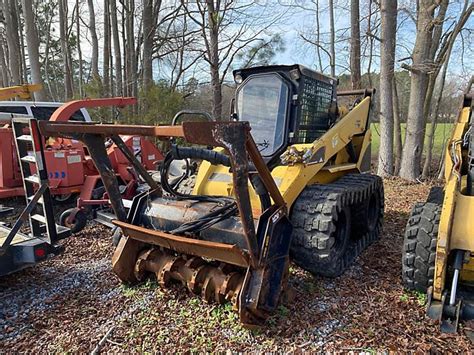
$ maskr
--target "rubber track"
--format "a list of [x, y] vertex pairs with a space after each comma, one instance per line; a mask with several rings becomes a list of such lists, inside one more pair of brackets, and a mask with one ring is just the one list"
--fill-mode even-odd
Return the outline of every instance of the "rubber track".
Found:
[[[291, 252], [294, 262], [310, 272], [329, 277], [336, 277], [343, 273], [368, 246], [378, 239], [382, 228], [384, 203], [383, 198], [383, 182], [380, 177], [368, 174], [348, 174], [335, 182], [323, 185], [313, 185], [306, 187], [294, 205], [291, 218], [294, 228]], [[363, 231], [355, 239], [353, 234], [343, 256], [335, 260], [328, 260], [331, 246], [330, 235], [334, 232], [337, 215], [343, 208], [348, 207], [352, 209], [351, 214], [355, 215], [353, 209], [360, 207], [378, 189], [380, 196], [380, 202], [379, 221], [373, 232]], [[350, 232], [354, 233], [354, 229]]]

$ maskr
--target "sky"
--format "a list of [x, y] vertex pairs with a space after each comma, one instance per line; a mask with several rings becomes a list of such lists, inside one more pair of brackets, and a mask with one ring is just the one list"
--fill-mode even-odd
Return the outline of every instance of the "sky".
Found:
[[[314, 39], [315, 17], [313, 0], [254, 0], [264, 7], [277, 14], [282, 14], [282, 19], [269, 30], [273, 33], [281, 33], [285, 43], [285, 51], [277, 53], [273, 61], [276, 64], [302, 64], [314, 69], [318, 69], [315, 46], [305, 43], [301, 38], [301, 34]], [[349, 41], [350, 11], [349, 0], [334, 0], [335, 6], [336, 40], [340, 40], [336, 46], [336, 74], [349, 74]], [[463, 49], [461, 38], [457, 40], [455, 52], [450, 62], [449, 71], [452, 76], [466, 78], [474, 73], [474, 49], [472, 45], [474, 41], [474, 16], [470, 17], [463, 33], [465, 44]], [[416, 27], [414, 22], [401, 10], [398, 18], [397, 41], [397, 59], [409, 57], [415, 41]], [[321, 38], [323, 42], [328, 40], [329, 26], [329, 18], [327, 10], [327, 0], [319, 0], [320, 16], [320, 28]], [[464, 0], [453, 0], [450, 5], [445, 27], [450, 25], [462, 7]], [[360, 0], [361, 12], [361, 34], [365, 34], [367, 23], [365, 17], [368, 12], [368, 0]], [[399, 9], [413, 9], [415, 1], [409, 0], [398, 0]], [[90, 57], [90, 48], [87, 32], [82, 41], [85, 58]], [[102, 1], [95, 1], [98, 26], [101, 22], [102, 10]], [[376, 44], [372, 66], [372, 71], [378, 71], [379, 55]], [[325, 72], [329, 73], [329, 61], [327, 56], [322, 53], [322, 59]], [[87, 5], [84, 1], [83, 5], [84, 21], [88, 22]], [[362, 58], [362, 72], [366, 72], [368, 63], [366, 59]], [[206, 72], [207, 68], [205, 64], [201, 64], [195, 72]], [[155, 64], [155, 74], [159, 77], [161, 68]], [[395, 69], [399, 69], [402, 62], [397, 60]], [[69, 0], [70, 8], [74, 6], [76, 0]], [[236, 4], [243, 4], [245, 0], [236, 0]], [[297, 3], [301, 7], [288, 6]], [[464, 49], [464, 57], [460, 54]], [[410, 64], [409, 59], [403, 61]], [[140, 0], [135, 1], [139, 4]]]

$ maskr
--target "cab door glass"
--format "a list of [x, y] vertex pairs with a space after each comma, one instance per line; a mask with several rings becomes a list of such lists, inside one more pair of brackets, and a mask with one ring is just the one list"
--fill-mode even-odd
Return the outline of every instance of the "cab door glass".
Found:
[[286, 120], [289, 98], [289, 89], [287, 85], [279, 75], [273, 74], [264, 74], [255, 77], [251, 77], [239, 87], [237, 95], [237, 113], [239, 121], [249, 121], [251, 128], [251, 134], [255, 141], [262, 156], [271, 156], [285, 143]]

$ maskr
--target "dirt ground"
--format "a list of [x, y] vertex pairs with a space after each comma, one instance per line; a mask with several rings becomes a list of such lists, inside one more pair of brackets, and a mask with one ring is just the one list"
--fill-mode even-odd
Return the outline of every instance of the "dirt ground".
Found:
[[436, 323], [425, 316], [423, 295], [403, 291], [400, 277], [402, 236], [410, 208], [415, 201], [425, 199], [430, 187], [427, 183], [414, 185], [395, 179], [385, 181], [386, 201], [384, 230], [380, 241], [371, 246], [343, 276], [334, 280], [314, 277], [295, 266], [291, 267], [290, 285], [294, 289], [295, 297], [281, 306], [264, 327], [254, 330], [243, 329], [229, 305], [219, 306], [208, 304], [177, 286], [170, 289], [162, 289], [155, 283], [150, 281], [138, 287], [132, 288], [122, 287], [111, 271], [110, 258], [112, 253], [110, 231], [99, 226], [93, 226], [76, 236], [64, 241], [66, 251], [61, 255], [34, 267], [0, 280], [0, 351], [63, 352], [89, 352], [95, 349], [103, 338], [101, 350], [105, 352], [180, 351], [249, 351], [323, 351], [334, 350], [364, 352], [399, 350], [436, 351], [468, 351], [474, 348], [464, 333], [468, 325], [462, 325], [457, 335], [440, 334]]

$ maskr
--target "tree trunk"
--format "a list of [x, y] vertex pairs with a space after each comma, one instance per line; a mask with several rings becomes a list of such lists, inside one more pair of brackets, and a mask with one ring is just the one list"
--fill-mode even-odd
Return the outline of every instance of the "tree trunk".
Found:
[[433, 155], [433, 151], [435, 132], [438, 115], [443, 93], [447, 71], [449, 64], [450, 57], [452, 49], [452, 44], [447, 51], [443, 69], [439, 84], [439, 93], [435, 107], [434, 111], [431, 116], [431, 125], [428, 134], [428, 144], [426, 152], [426, 157], [423, 168], [422, 175], [423, 178], [427, 178], [431, 172], [431, 163]]
[[412, 55], [413, 64], [410, 69], [411, 73], [410, 95], [407, 118], [406, 137], [402, 157], [400, 172], [400, 176], [405, 179], [413, 181], [417, 179], [420, 174], [420, 168], [425, 126], [424, 115], [424, 108], [425, 96], [428, 84], [428, 69], [426, 66], [429, 62], [429, 58], [432, 40], [432, 25], [434, 10], [434, 0], [419, 0], [419, 6], [416, 39]]
[[[439, 47], [442, 34], [443, 25], [445, 21], [445, 17], [447, 10], [449, 2], [448, 0], [442, 0], [439, 7], [438, 13], [435, 20], [433, 29], [432, 42], [430, 48], [429, 60], [435, 64], [435, 57]], [[431, 71], [425, 96], [424, 109], [424, 115], [425, 125], [430, 114], [431, 104], [433, 93], [438, 75], [439, 74], [439, 70], [435, 65], [435, 69]]]
[[399, 172], [402, 153], [402, 142], [401, 125], [399, 103], [398, 92], [395, 77], [393, 79], [393, 83], [392, 87], [393, 91], [393, 105], [394, 127], [394, 154], [395, 158], [394, 175], [398, 175]]
[[[51, 85], [50, 76], [50, 68], [49, 64], [50, 60], [50, 55], [51, 49], [50, 51], [51, 36], [46, 36], [45, 51], [44, 58], [45, 56], [44, 63], [45, 81], [47, 85], [50, 99], [57, 102], [56, 94]], [[47, 33], [50, 33], [52, 25], [54, 14], [54, 8], [46, 14], [47, 18], [47, 24], [46, 29]]]
[[[418, 19], [417, 32], [417, 37], [413, 53], [413, 63], [412, 68], [410, 100], [408, 115], [407, 130], [407, 137], [403, 152], [402, 165], [400, 176], [412, 180], [416, 179], [419, 173], [424, 140], [424, 132], [426, 124], [425, 118], [429, 110], [434, 82], [430, 85], [428, 73], [433, 65], [433, 60], [430, 61], [432, 54], [435, 50], [433, 46], [435, 43], [437, 51], [439, 45], [440, 29], [433, 25], [433, 20], [434, 10], [436, 6], [433, 1], [425, 0], [421, 2]], [[439, 64], [443, 62], [446, 54], [450, 49], [459, 33], [469, 18], [474, 8], [474, 4], [466, 0], [463, 9], [459, 15], [459, 20], [441, 49], [436, 62], [434, 78], [439, 72]], [[445, 0], [440, 2], [441, 7], [437, 17], [434, 23], [436, 25], [440, 18], [444, 19], [444, 15], [446, 4]], [[414, 152], [414, 156], [411, 160], [412, 152]], [[435, 32], [432, 36], [433, 28]]]
[[72, 69], [70, 66], [68, 45], [67, 32], [67, 0], [59, 0], [59, 10], [60, 32], [60, 39], [61, 51], [64, 68], [64, 80], [65, 96], [65, 100], [70, 100], [73, 96], [72, 73]]
[[117, 9], [116, 0], [110, 0], [110, 8], [112, 27], [112, 33], [114, 52], [114, 56], [116, 92], [118, 96], [122, 95], [122, 61], [120, 43], [119, 31], [118, 26]]
[[93, 80], [100, 80], [98, 65], [99, 57], [99, 48], [95, 17], [94, 2], [93, 0], [88, 0], [89, 18], [89, 29], [91, 37], [92, 50], [91, 61], [91, 68], [92, 76]]
[[351, 78], [352, 88], [357, 89], [361, 88], [361, 68], [360, 57], [361, 53], [360, 46], [360, 30], [359, 7], [359, 0], [351, 0], [351, 39], [350, 43], [351, 45], [350, 60]]
[[[36, 28], [36, 23], [34, 17], [32, 6], [32, 0], [22, 0], [22, 4], [23, 12], [25, 20], [25, 27], [27, 46], [29, 62], [30, 64], [31, 76], [33, 83], [42, 85], [43, 83], [41, 72], [41, 68], [39, 60], [39, 41], [38, 34]], [[46, 101], [46, 97], [45, 90], [43, 89], [34, 93], [35, 99], [38, 101]]]
[[77, 46], [79, 65], [78, 71], [79, 73], [79, 84], [78, 82], [79, 95], [82, 99], [83, 95], [83, 73], [82, 52], [80, 42], [81, 42], [80, 25], [80, 1], [76, 0], [76, 19], [75, 17], [76, 23], [77, 42]]
[[26, 55], [25, 48], [26, 46], [24, 41], [25, 37], [24, 33], [23, 32], [23, 25], [21, 21], [20, 14], [20, 8], [19, 1], [15, 1], [14, 6], [15, 8], [15, 12], [14, 17], [18, 24], [17, 29], [18, 27], [18, 32], [20, 43], [20, 57], [21, 61], [20, 72], [20, 77], [23, 77], [22, 81], [26, 84], [30, 80], [28, 76], [26, 61], [27, 56]]
[[219, 13], [214, 6], [213, 0], [207, 0], [209, 34], [209, 58], [211, 78], [212, 95], [213, 99], [212, 104], [213, 118], [216, 120], [222, 120], [222, 88], [219, 70], [219, 29], [217, 21], [218, 21]]
[[381, 43], [380, 76], [380, 143], [378, 165], [378, 175], [383, 176], [388, 176], [393, 175], [393, 139], [394, 135], [393, 90], [392, 85], [394, 78], [394, 63], [396, 35], [397, 5], [397, 0], [381, 0], [381, 35], [382, 39]]
[[156, 25], [157, 19], [161, 6], [161, 0], [144, 0], [144, 5], [142, 18], [143, 28], [143, 52], [142, 59], [143, 77], [142, 82], [143, 88], [147, 91], [153, 82], [153, 42], [156, 31]]
[[15, 6], [15, 0], [4, 0], [5, 17], [6, 27], [7, 42], [8, 58], [8, 66], [10, 70], [10, 85], [18, 85], [22, 82], [21, 75], [21, 65], [20, 42], [18, 32], [18, 21]]
[[[131, 96], [135, 96], [136, 75], [135, 52], [135, 42], [134, 27], [135, 5], [134, 0], [127, 0], [127, 11], [125, 24], [126, 46], [125, 50], [126, 64], [126, 79], [127, 95]], [[129, 112], [132, 117], [132, 113], [135, 108], [131, 108]]]
[[[316, 24], [316, 43], [320, 43], [320, 25], [319, 8], [319, 4], [317, 0], [314, 4], [315, 4]], [[321, 55], [321, 50], [319, 46], [314, 46], [316, 47], [319, 69], [320, 72], [323, 73], [323, 67]]]
[[110, 55], [111, 51], [110, 28], [110, 9], [109, 0], [104, 0], [104, 36], [103, 59], [103, 75], [104, 81], [103, 79], [104, 96], [110, 96]]
[[[372, 79], [371, 70], [373, 58], [374, 40], [373, 36], [368, 36], [369, 48], [369, 53], [367, 69], [367, 75], [369, 83], [369, 87], [373, 87], [372, 84]], [[372, 4], [373, 0], [369, 0], [369, 6], [368, 4], [369, 12], [369, 13], [367, 21], [367, 33], [371, 34], [372, 28]]]
[[330, 31], [330, 60], [331, 76], [334, 77], [336, 76], [336, 72], [335, 67], [336, 69], [335, 60], [335, 32], [334, 11], [334, 2], [333, 0], [329, 0], [328, 5], [329, 3], [329, 9]]
[[2, 39], [4, 38], [0, 39], [0, 75], [1, 83], [2, 87], [6, 87], [9, 86], [8, 73], [7, 65], [6, 64], [7, 60], [5, 53], [4, 44], [4, 40]]

